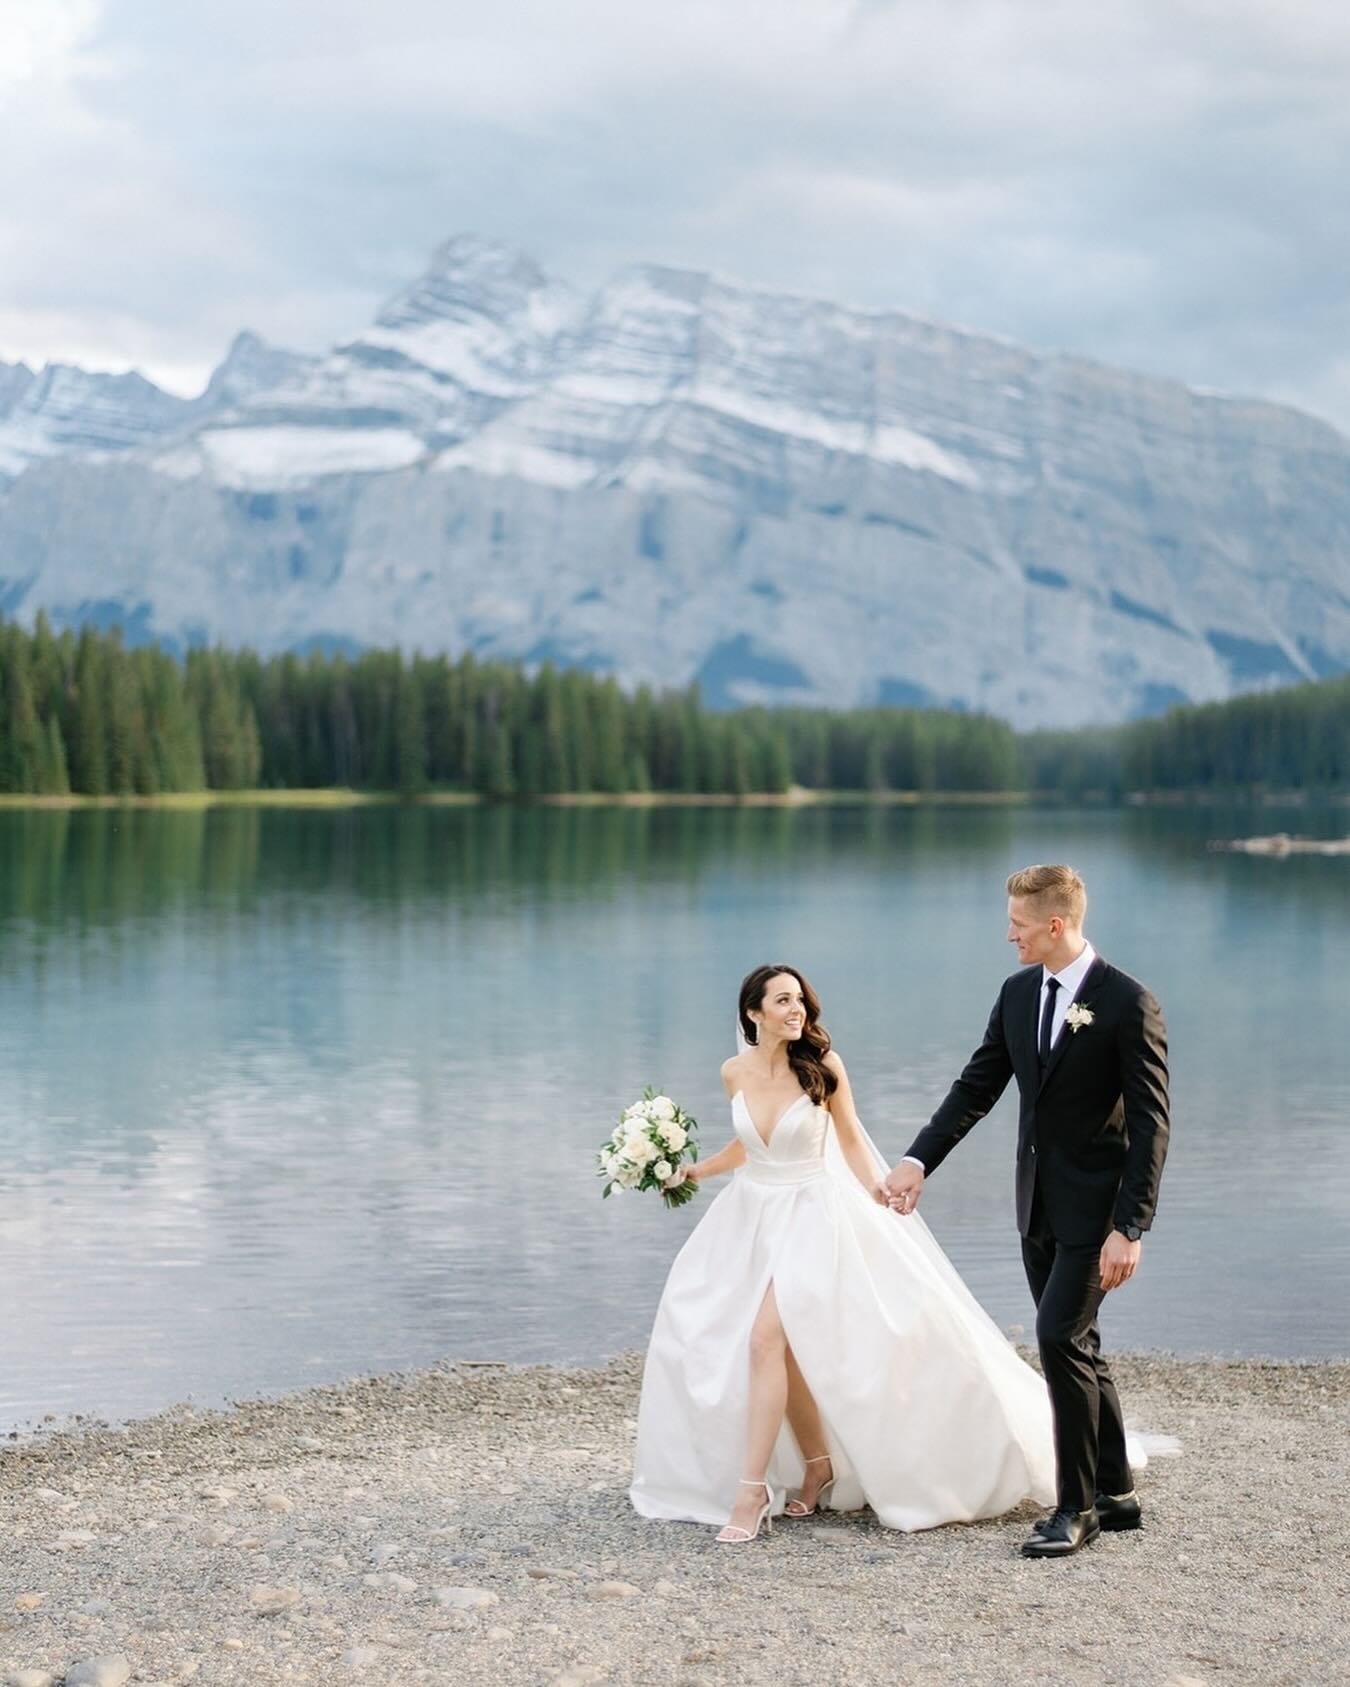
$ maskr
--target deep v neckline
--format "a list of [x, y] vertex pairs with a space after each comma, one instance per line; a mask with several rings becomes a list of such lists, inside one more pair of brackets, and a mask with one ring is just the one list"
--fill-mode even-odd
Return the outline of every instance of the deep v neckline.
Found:
[[738, 1088], [733, 1100], [740, 1100], [751, 1128], [763, 1147], [767, 1150], [778, 1129], [791, 1111], [803, 1100], [811, 1099], [805, 1090], [782, 1112], [772, 1126], [767, 1138], [762, 1135], [746, 1100], [743, 1088]]

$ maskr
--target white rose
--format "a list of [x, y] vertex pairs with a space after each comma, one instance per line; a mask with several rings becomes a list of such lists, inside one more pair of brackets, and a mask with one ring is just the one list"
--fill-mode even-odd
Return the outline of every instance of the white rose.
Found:
[[651, 1146], [645, 1134], [634, 1134], [625, 1139], [622, 1148], [622, 1152], [625, 1157], [636, 1164], [645, 1164], [648, 1157], [648, 1151]]
[[673, 1174], [673, 1168], [669, 1161], [661, 1160], [653, 1166], [653, 1173], [660, 1182], [666, 1182]]
[[684, 1147], [687, 1141], [687, 1134], [683, 1127], [677, 1123], [671, 1122], [662, 1126], [659, 1134], [669, 1149], [677, 1152]]
[[618, 1174], [617, 1180], [622, 1187], [628, 1189], [635, 1188], [641, 1180], [643, 1173], [641, 1166], [624, 1167]]
[[639, 1102], [632, 1105], [625, 1109], [623, 1116], [624, 1120], [631, 1120], [646, 1116], [643, 1111], [644, 1103]]
[[651, 1118], [662, 1121], [674, 1119], [676, 1111], [674, 1104], [669, 1097], [661, 1095], [652, 1099], [649, 1105]]

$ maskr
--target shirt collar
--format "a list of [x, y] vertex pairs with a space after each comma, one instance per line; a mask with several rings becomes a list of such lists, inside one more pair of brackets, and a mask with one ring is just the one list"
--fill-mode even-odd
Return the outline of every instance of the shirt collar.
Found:
[[1048, 979], [1053, 976], [1070, 1001], [1074, 999], [1096, 957], [1096, 953], [1091, 943], [1085, 941], [1084, 949], [1077, 958], [1057, 974], [1051, 974], [1044, 966], [1041, 986], [1043, 990]]

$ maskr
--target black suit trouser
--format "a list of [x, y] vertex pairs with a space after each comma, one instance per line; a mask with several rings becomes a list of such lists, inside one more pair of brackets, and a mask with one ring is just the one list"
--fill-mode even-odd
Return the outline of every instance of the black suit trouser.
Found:
[[1070, 1246], [1057, 1242], [1046, 1224], [1038, 1195], [1033, 1207], [1030, 1232], [1021, 1239], [1024, 1265], [1037, 1310], [1036, 1334], [1053, 1410], [1059, 1506], [1078, 1512], [1092, 1506], [1095, 1493], [1124, 1494], [1133, 1489], [1119, 1398], [1101, 1350], [1097, 1314], [1104, 1295], [1100, 1279], [1100, 1245]]

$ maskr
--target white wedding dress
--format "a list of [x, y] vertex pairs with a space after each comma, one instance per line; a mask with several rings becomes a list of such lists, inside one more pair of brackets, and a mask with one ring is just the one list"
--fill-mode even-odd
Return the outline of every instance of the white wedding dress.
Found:
[[[839, 1511], [869, 1505], [883, 1525], [906, 1531], [999, 1515], [1029, 1498], [1048, 1506], [1056, 1496], [1050, 1409], [1045, 1382], [1021, 1358], [965, 1286], [918, 1215], [899, 1216], [871, 1200], [843, 1159], [828, 1110], [802, 1095], [783, 1114], [764, 1143], [739, 1092], [732, 1101], [732, 1122], [748, 1160], [714, 1199], [673, 1263], [655, 1320], [643, 1379], [631, 1500], [644, 1517], [724, 1524], [745, 1470], [751, 1326], [772, 1283], [786, 1336], [821, 1413], [836, 1477], [830, 1504]], [[778, 1512], [805, 1475], [802, 1455], [785, 1421], [767, 1471]], [[868, 1140], [880, 1176], [887, 1169]]]

